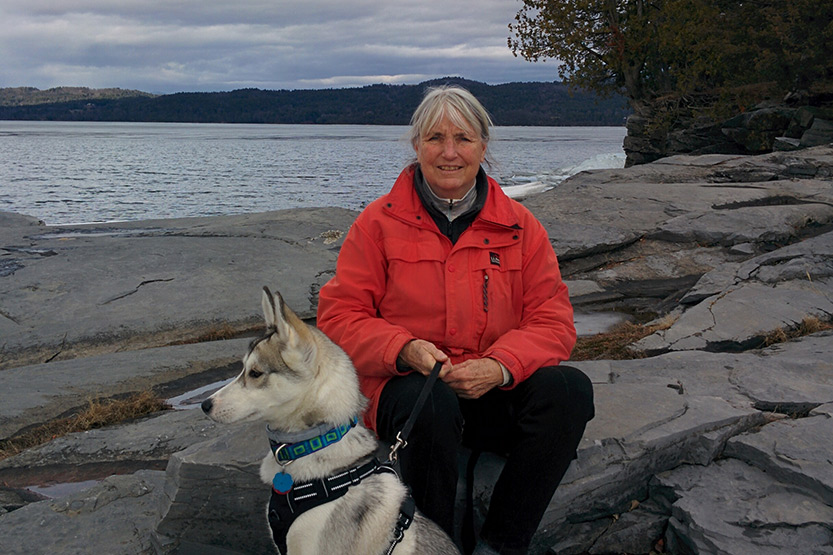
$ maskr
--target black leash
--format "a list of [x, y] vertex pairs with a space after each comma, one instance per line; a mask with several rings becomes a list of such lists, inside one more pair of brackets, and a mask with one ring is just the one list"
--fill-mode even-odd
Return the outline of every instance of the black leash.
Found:
[[[473, 494], [474, 470], [481, 453], [480, 449], [474, 449], [470, 455], [466, 471], [466, 503], [462, 526], [461, 535], [464, 553], [473, 553], [476, 542], [473, 509]], [[424, 405], [438, 377], [443, 363], [438, 361], [434, 366], [426, 381], [404, 426], [396, 437], [396, 443], [392, 446], [387, 464], [393, 465], [398, 461], [398, 450], [407, 446], [407, 439], [414, 425], [419, 413]], [[392, 550], [396, 543], [391, 546]], [[408, 499], [412, 499], [409, 495]]]
[[407, 439], [415, 423], [418, 416], [430, 393], [444, 363], [438, 361], [434, 366], [425, 383], [416, 401], [411, 413], [402, 430], [396, 434], [396, 442], [392, 447], [390, 452], [389, 459], [389, 463], [395, 463], [398, 458], [397, 451], [401, 448], [407, 447]]
[[[407, 439], [415, 423], [419, 413], [424, 405], [440, 373], [443, 363], [438, 361], [434, 366], [426, 381], [404, 426], [396, 437], [396, 442], [391, 449], [388, 464], [392, 465], [396, 463], [398, 458], [397, 451], [407, 446]], [[461, 533], [464, 553], [469, 553], [473, 552], [476, 540], [473, 513], [473, 493], [474, 469], [480, 455], [480, 450], [474, 450], [469, 458], [466, 475], [466, 504]]]

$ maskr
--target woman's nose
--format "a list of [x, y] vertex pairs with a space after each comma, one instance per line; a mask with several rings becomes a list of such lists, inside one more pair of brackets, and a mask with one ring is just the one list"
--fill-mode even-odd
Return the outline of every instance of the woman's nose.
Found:
[[443, 147], [443, 156], [450, 159], [456, 157], [456, 145], [453, 139], [449, 139], [444, 142]]

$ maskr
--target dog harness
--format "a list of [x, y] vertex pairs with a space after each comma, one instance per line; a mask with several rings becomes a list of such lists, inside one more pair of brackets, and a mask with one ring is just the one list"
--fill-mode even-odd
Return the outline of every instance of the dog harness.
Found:
[[[346, 494], [350, 486], [356, 485], [372, 474], [388, 472], [396, 474], [391, 464], [379, 462], [375, 457], [365, 464], [345, 470], [336, 475], [297, 484], [283, 470], [275, 475], [268, 509], [268, 518], [274, 541], [283, 555], [287, 552], [286, 538], [291, 525], [302, 513]], [[338, 441], [359, 422], [354, 416], [348, 424], [331, 427], [328, 423], [297, 434], [279, 434], [266, 427], [271, 449], [277, 462], [284, 467], [300, 457], [310, 454]], [[414, 499], [409, 494], [401, 505], [394, 531], [394, 537], [386, 553], [390, 555], [404, 536], [404, 532], [413, 522], [415, 507]]]

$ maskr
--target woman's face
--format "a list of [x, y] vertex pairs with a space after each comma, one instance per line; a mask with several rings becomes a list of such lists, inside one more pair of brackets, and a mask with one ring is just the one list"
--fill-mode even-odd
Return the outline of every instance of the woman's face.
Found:
[[440, 121], [418, 140], [414, 146], [423, 175], [430, 188], [438, 197], [446, 199], [461, 199], [474, 183], [481, 163], [485, 159], [486, 145], [473, 130], [457, 127], [446, 115]]

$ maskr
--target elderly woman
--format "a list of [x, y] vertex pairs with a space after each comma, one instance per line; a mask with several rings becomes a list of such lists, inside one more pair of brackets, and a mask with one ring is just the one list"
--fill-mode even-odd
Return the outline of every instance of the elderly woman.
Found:
[[560, 363], [568, 359], [576, 339], [572, 308], [546, 230], [524, 206], [508, 198], [480, 166], [486, 160], [491, 121], [485, 109], [469, 92], [455, 86], [430, 89], [411, 119], [411, 140], [417, 160], [402, 171], [390, 192], [369, 205], [354, 222], [341, 248], [335, 276], [319, 291], [318, 326], [350, 355], [358, 371], [362, 392], [370, 400], [364, 419], [381, 439], [393, 442], [410, 415], [427, 377], [438, 361], [442, 369], [400, 455], [402, 478], [409, 485], [418, 507], [453, 536], [458, 447], [464, 444], [499, 452], [508, 457], [493, 492], [476, 552], [525, 553], [555, 490], [574, 456], [587, 422], [594, 416], [592, 387], [586, 375]]

